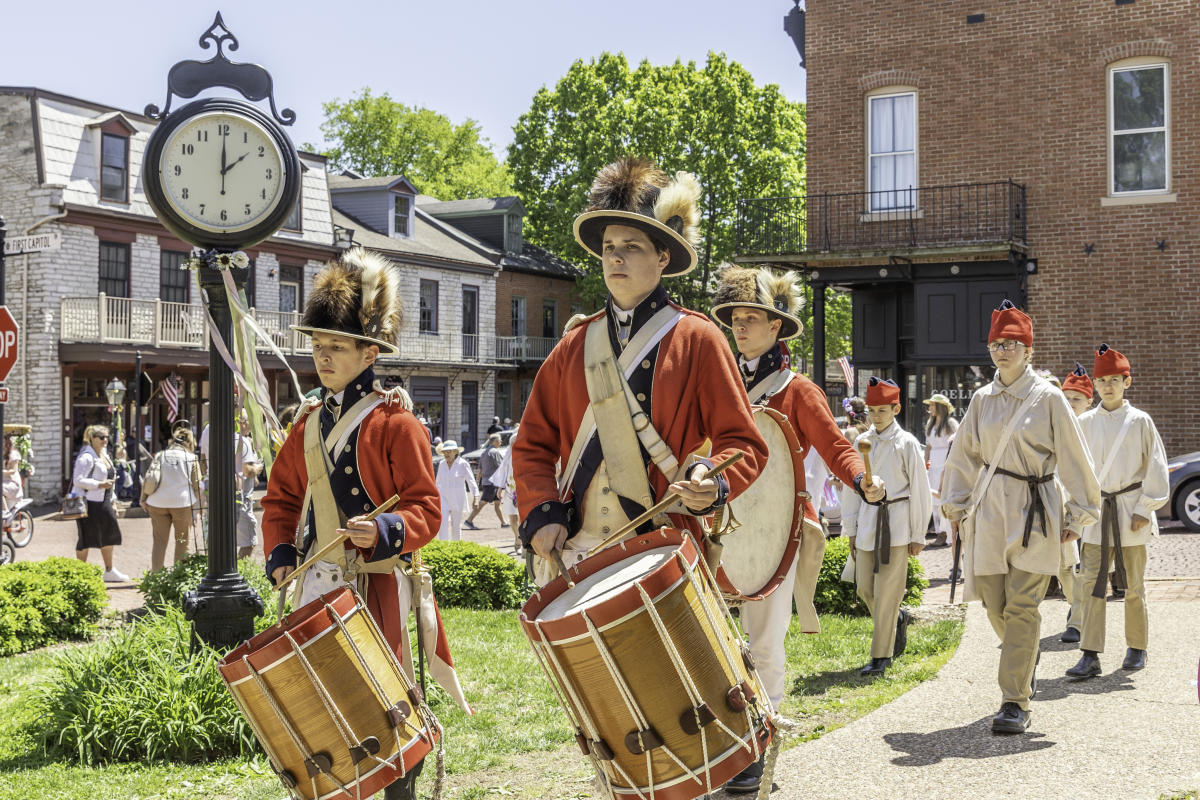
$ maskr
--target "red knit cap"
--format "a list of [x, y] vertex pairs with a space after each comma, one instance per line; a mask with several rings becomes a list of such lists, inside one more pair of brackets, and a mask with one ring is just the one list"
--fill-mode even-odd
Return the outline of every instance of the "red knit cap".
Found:
[[1063, 382], [1062, 387], [1063, 391], [1075, 391], [1086, 396], [1090, 400], [1093, 396], [1093, 385], [1084, 368], [1078, 361], [1074, 370], [1066, 378]]
[[870, 377], [865, 400], [867, 407], [900, 404], [900, 388], [896, 383], [890, 380], [881, 380], [875, 377]]
[[1097, 351], [1094, 362], [1093, 375], [1098, 378], [1114, 375], [1130, 376], [1131, 370], [1129, 360], [1119, 352], [1102, 343]]
[[998, 308], [991, 313], [991, 322], [987, 340], [989, 344], [1001, 339], [1008, 339], [1021, 342], [1028, 347], [1033, 347], [1033, 330], [1032, 321], [1030, 317], [1012, 304], [1009, 300], [1005, 299]]

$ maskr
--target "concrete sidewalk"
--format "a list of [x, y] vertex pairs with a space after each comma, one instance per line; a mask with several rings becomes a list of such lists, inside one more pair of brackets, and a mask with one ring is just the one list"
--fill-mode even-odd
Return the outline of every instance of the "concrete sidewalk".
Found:
[[844, 727], [780, 754], [775, 770], [775, 797], [831, 800], [911, 797], [923, 800], [1093, 798], [1156, 798], [1200, 787], [1200, 713], [1196, 685], [1200, 640], [1196, 633], [1200, 602], [1150, 602], [1151, 636], [1147, 669], [1129, 674], [1119, 669], [1124, 653], [1123, 604], [1109, 602], [1106, 651], [1101, 657], [1103, 676], [1075, 684], [1062, 674], [1079, 659], [1078, 648], [1058, 642], [1058, 625], [1046, 621], [1064, 619], [1067, 607], [1058, 599], [1042, 603], [1043, 633], [1038, 693], [1031, 706], [1032, 726], [1025, 735], [1001, 737], [990, 733], [990, 722], [1002, 699], [995, 680], [999, 657], [998, 641], [979, 602], [968, 605], [964, 635], [957, 652], [937, 676], [890, 703]]

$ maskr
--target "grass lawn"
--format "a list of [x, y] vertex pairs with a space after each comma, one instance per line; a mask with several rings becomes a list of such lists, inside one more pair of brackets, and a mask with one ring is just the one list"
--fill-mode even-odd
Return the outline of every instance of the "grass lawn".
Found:
[[[446, 796], [462, 800], [501, 796], [521, 798], [590, 798], [590, 769], [576, 751], [566, 720], [517, 625], [515, 612], [444, 610], [459, 676], [477, 714], [470, 717], [453, 706], [445, 695], [430, 684], [433, 707], [446, 728]], [[222, 800], [279, 800], [285, 793], [263, 759], [190, 765], [158, 764], [120, 764], [102, 768], [89, 768], [46, 758], [25, 730], [38, 714], [33, 687], [51, 676], [52, 650], [0, 659], [0, 797], [59, 798], [76, 800], [190, 800], [201, 797]], [[856, 671], [867, 660], [871, 627], [869, 619], [822, 616], [822, 634], [803, 636], [794, 627], [787, 640], [789, 688], [781, 712], [799, 723], [797, 740], [814, 738], [865, 714], [932, 676], [953, 653], [962, 631], [962, 622], [944, 620], [911, 626], [908, 651], [882, 681], [861, 680]], [[419, 782], [427, 797], [432, 787], [432, 759]]]

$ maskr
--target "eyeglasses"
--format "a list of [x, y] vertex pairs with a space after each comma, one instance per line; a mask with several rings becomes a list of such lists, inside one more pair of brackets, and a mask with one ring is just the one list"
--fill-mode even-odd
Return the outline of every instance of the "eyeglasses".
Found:
[[997, 353], [1002, 350], [1006, 352], [1014, 352], [1019, 346], [1023, 346], [1023, 343], [1016, 341], [1008, 341], [1006, 342], [997, 342], [988, 344], [987, 349], [993, 353]]
[[106, 435], [97, 435], [92, 438], [94, 438], [104, 440], [108, 440], [110, 436]]

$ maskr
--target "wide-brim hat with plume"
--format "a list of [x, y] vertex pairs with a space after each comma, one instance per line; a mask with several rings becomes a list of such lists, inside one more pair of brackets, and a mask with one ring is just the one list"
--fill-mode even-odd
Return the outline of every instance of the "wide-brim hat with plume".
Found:
[[576, 241], [594, 256], [601, 258], [605, 228], [611, 225], [623, 225], [640, 229], [670, 252], [670, 260], [663, 272], [663, 277], [684, 275], [696, 267], [700, 216], [698, 203], [702, 190], [696, 178], [688, 172], [677, 172], [673, 179], [651, 162], [641, 158], [625, 157], [599, 170], [591, 189], [588, 209], [575, 219], [573, 228]]
[[719, 273], [719, 284], [714, 297], [714, 305], [711, 311], [713, 317], [724, 326], [732, 328], [732, 313], [737, 308], [754, 308], [766, 311], [769, 317], [783, 321], [778, 336], [780, 340], [793, 338], [802, 332], [803, 326], [799, 316], [804, 301], [797, 273], [789, 271], [779, 275], [766, 268], [756, 269], [737, 267], [727, 267]]
[[349, 337], [379, 346], [381, 352], [398, 353], [396, 339], [402, 319], [398, 270], [390, 261], [379, 255], [356, 247], [347, 251], [335, 261], [331, 261], [317, 273], [300, 324], [291, 327], [302, 334], [324, 333]]

